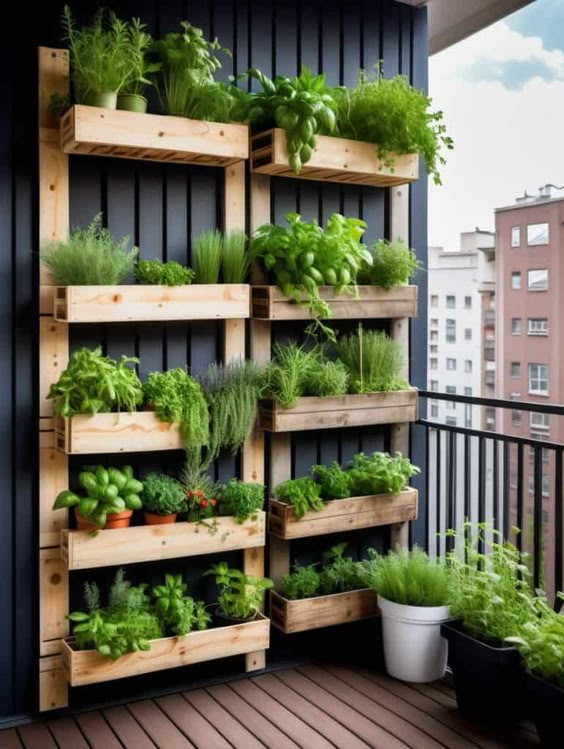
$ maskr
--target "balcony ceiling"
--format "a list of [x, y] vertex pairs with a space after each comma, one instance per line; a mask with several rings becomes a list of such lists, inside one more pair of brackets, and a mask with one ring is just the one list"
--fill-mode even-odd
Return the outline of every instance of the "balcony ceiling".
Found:
[[418, 7], [427, 5], [429, 9], [429, 54], [434, 54], [441, 51], [527, 5], [534, 0], [399, 0], [407, 4]]

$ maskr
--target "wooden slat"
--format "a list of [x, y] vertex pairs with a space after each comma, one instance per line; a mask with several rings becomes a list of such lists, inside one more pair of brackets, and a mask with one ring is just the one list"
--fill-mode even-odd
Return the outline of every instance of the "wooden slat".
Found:
[[245, 725], [234, 717], [205, 690], [196, 690], [183, 693], [183, 698], [202, 715], [204, 715], [229, 742], [236, 749], [263, 749], [264, 745], [251, 733]]
[[206, 691], [234, 717], [241, 721], [257, 739], [270, 749], [303, 749], [261, 714], [254, 706], [250, 705], [237, 694], [228, 685], [219, 685], [208, 688]]
[[202, 284], [171, 286], [139, 284], [135, 285], [53, 287], [52, 309], [56, 321], [70, 323], [89, 323], [234, 319], [248, 319], [250, 312], [250, 287], [246, 284]]
[[[336, 294], [333, 287], [323, 286], [318, 287], [320, 297], [328, 303], [331, 309], [331, 319], [385, 319], [416, 316], [417, 307], [417, 286], [400, 286], [387, 290], [373, 286], [358, 286], [358, 299], [348, 293]], [[277, 286], [252, 286], [251, 291], [251, 314], [254, 319], [279, 320], [301, 320], [314, 319], [311, 310], [286, 297]]]
[[47, 724], [51, 732], [57, 743], [59, 749], [89, 749], [89, 745], [85, 740], [75, 722], [72, 718], [62, 718], [57, 720], [51, 721]]
[[[259, 578], [263, 578], [265, 573], [265, 563], [264, 540], [262, 546], [254, 548], [248, 548], [244, 550], [244, 554], [243, 569], [246, 574]], [[266, 666], [266, 654], [264, 650], [259, 650], [246, 653], [246, 672], [262, 669]], [[262, 611], [264, 606], [260, 606]]]
[[58, 548], [50, 549], [40, 549], [40, 574], [39, 579], [41, 595], [40, 620], [40, 643], [65, 637], [68, 633], [68, 622], [65, 617], [68, 611], [68, 572], [61, 558]]
[[269, 645], [269, 620], [261, 616], [255, 621], [231, 626], [192, 632], [182, 638], [170, 637], [151, 641], [151, 650], [127, 654], [115, 661], [105, 657], [93, 650], [75, 651], [67, 639], [63, 641], [62, 655], [68, 681], [73, 686], [80, 686], [118, 679], [192, 664], [267, 649]]
[[302, 179], [360, 184], [380, 187], [398, 185], [418, 180], [418, 154], [395, 156], [393, 167], [387, 167], [378, 159], [375, 144], [327, 136], [317, 136], [315, 149], [309, 162], [303, 168], [298, 176], [289, 166], [285, 132], [281, 129], [277, 128], [270, 131], [258, 134], [252, 138], [251, 165], [252, 172]]
[[155, 700], [158, 707], [196, 747], [206, 747], [206, 749], [229, 749], [233, 745], [228, 743], [214, 726], [179, 694], [162, 697]]
[[136, 720], [151, 738], [156, 743], [157, 747], [174, 747], [174, 749], [192, 749], [195, 745], [186, 738], [176, 727], [162, 712], [155, 703], [149, 700], [144, 700], [130, 705], [129, 709]]
[[118, 706], [103, 711], [104, 716], [115, 733], [122, 743], [124, 747], [135, 747], [135, 749], [155, 749], [156, 745], [145, 732], [126, 707]]
[[191, 556], [231, 551], [237, 549], [252, 549], [263, 546], [265, 542], [265, 512], [258, 512], [255, 520], [249, 519], [239, 524], [231, 517], [217, 517], [213, 525], [181, 522], [168, 525], [147, 525], [118, 529], [102, 530], [94, 536], [85, 531], [64, 531], [62, 538], [62, 555], [66, 562], [69, 570], [85, 569]]
[[[68, 488], [68, 457], [54, 447], [40, 447], [40, 457], [39, 470], [41, 479], [39, 483], [39, 509], [40, 543], [41, 548], [58, 545], [60, 540], [60, 531], [68, 526], [68, 511], [63, 509], [54, 511], [52, 507], [57, 495], [62, 491]], [[54, 434], [50, 432], [50, 437], [54, 440]]]
[[288, 634], [330, 626], [334, 626], [377, 616], [379, 613], [375, 591], [368, 589], [295, 600], [288, 600], [275, 591], [271, 591], [271, 618], [273, 626]]
[[41, 316], [39, 322], [39, 336], [40, 354], [39, 358], [40, 378], [40, 389], [39, 393], [40, 403], [40, 417], [50, 417], [53, 413], [53, 400], [46, 400], [51, 385], [58, 380], [60, 375], [67, 365], [69, 356], [68, 335], [68, 326], [64, 323], [54, 321], [53, 317]]
[[22, 742], [26, 749], [57, 749], [57, 745], [47, 728], [44, 724], [38, 723], [32, 723], [18, 728], [18, 733]]
[[[272, 433], [271, 438], [270, 465], [270, 481], [272, 490], [279, 484], [291, 477], [291, 435], [287, 433]], [[272, 534], [270, 541], [269, 568], [269, 575], [277, 586], [282, 576], [290, 572], [290, 546]]]
[[58, 449], [69, 454], [127, 453], [179, 449], [183, 449], [184, 444], [179, 424], [160, 421], [155, 412], [141, 411], [132, 413], [101, 413], [94, 415], [80, 415], [67, 419], [60, 419], [56, 421], [57, 443]]
[[61, 145], [64, 152], [156, 161], [172, 161], [178, 163], [195, 163], [200, 165], [226, 167], [248, 157], [248, 126], [242, 125], [206, 122], [179, 117], [145, 114], [116, 110], [109, 110], [76, 104], [61, 120]]
[[25, 749], [19, 738], [17, 733], [15, 729], [7, 729], [1, 730], [0, 728], [0, 736], [1, 746], [5, 749]]
[[81, 714], [75, 716], [75, 720], [83, 733], [92, 749], [121, 749], [122, 745], [99, 711]]
[[378, 495], [328, 501], [324, 503], [324, 509], [318, 512], [308, 511], [300, 520], [296, 519], [293, 506], [273, 499], [269, 501], [269, 532], [286, 540], [315, 536], [332, 533], [391, 524], [415, 519], [417, 515], [417, 490], [408, 488], [397, 495]]

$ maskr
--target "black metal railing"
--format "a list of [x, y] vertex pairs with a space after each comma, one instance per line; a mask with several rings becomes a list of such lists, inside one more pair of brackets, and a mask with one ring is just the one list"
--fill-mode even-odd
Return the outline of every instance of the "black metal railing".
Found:
[[[443, 534], [447, 528], [459, 528], [466, 517], [473, 522], [485, 522], [498, 530], [522, 550], [527, 552], [535, 586], [543, 588], [551, 599], [563, 586], [564, 571], [563, 540], [563, 498], [564, 406], [419, 391], [430, 413], [429, 404], [454, 403], [460, 418], [448, 414], [455, 413], [451, 406], [445, 418], [420, 418], [414, 427], [413, 440], [424, 440], [426, 463], [425, 479], [426, 513], [419, 521], [419, 537], [424, 537], [430, 554], [442, 553], [452, 547], [453, 541]], [[472, 426], [466, 426], [470, 409]]]

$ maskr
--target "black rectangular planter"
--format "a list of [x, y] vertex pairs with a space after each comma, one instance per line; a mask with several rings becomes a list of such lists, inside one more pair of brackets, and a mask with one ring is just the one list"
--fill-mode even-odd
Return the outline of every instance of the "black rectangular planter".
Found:
[[526, 678], [527, 693], [529, 698], [532, 714], [542, 746], [546, 749], [556, 749], [562, 746], [564, 742], [562, 724], [562, 717], [564, 713], [564, 689], [531, 674], [527, 673]]
[[508, 723], [523, 720], [526, 691], [524, 672], [518, 651], [512, 647], [494, 647], [472, 637], [464, 632], [460, 620], [442, 624], [441, 633], [449, 642], [448, 663], [453, 673], [458, 707], [459, 711], [464, 717], [482, 722], [495, 723]]

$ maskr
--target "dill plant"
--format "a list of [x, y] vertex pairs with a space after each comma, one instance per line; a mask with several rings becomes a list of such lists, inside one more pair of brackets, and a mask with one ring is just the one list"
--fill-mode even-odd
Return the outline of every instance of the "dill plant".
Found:
[[407, 389], [408, 385], [400, 376], [403, 365], [404, 353], [401, 344], [393, 340], [382, 331], [365, 331], [360, 324], [357, 332], [341, 338], [336, 345], [337, 357], [345, 366], [349, 374], [349, 392], [354, 393], [367, 393]]
[[90, 225], [84, 229], [77, 227], [72, 231], [68, 239], [49, 242], [41, 249], [41, 263], [51, 272], [56, 285], [113, 285], [121, 283], [133, 271], [138, 248], [127, 249], [129, 236], [116, 241], [107, 228], [103, 227], [101, 212], [94, 217]]

